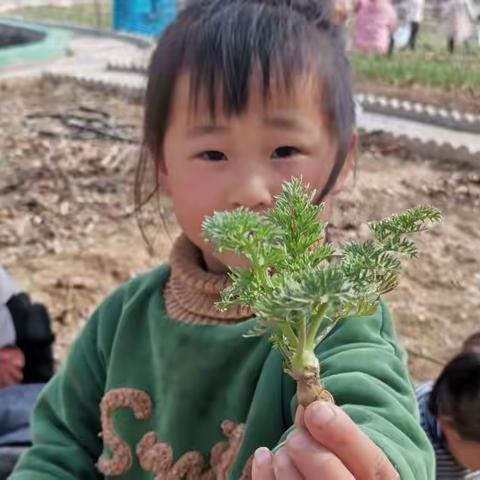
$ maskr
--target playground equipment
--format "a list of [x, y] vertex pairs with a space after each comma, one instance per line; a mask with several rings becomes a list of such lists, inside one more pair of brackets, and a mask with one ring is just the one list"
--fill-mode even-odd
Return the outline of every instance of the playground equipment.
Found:
[[51, 29], [47, 27], [27, 22], [3, 19], [0, 22], [0, 69], [11, 66], [23, 64], [30, 62], [36, 62], [52, 60], [65, 56], [67, 49], [68, 42], [71, 36], [70, 32], [59, 29]]
[[178, 9], [178, 0], [114, 0], [113, 11], [113, 25], [115, 30], [154, 36], [161, 34], [171, 21], [176, 17]]

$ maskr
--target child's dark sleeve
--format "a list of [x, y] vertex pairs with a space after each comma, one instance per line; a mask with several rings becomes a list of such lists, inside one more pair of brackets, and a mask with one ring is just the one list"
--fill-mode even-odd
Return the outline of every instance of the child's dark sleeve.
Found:
[[[434, 480], [434, 453], [425, 433], [420, 426], [417, 402], [407, 368], [405, 353], [397, 344], [391, 316], [386, 306], [382, 303], [376, 315], [366, 318], [342, 320], [326, 339], [319, 345], [318, 352], [321, 368], [321, 377], [326, 387], [333, 395], [337, 404], [341, 406], [361, 429], [383, 450], [399, 473], [402, 480]], [[292, 416], [296, 409], [296, 399], [292, 403]], [[282, 437], [281, 444], [289, 432]]]
[[99, 435], [101, 428], [99, 405], [104, 391], [107, 357], [104, 346], [108, 344], [113, 332], [108, 332], [110, 325], [115, 325], [120, 315], [121, 303], [114, 295], [107, 300], [91, 317], [80, 336], [73, 345], [66, 363], [47, 385], [42, 393], [35, 409], [31, 425], [33, 445], [21, 458], [10, 480], [52, 480], [56, 479], [69, 480], [87, 480], [103, 478], [97, 470], [95, 465], [102, 452], [102, 440]]
[[46, 307], [41, 304], [31, 302], [28, 294], [19, 290], [6, 270], [0, 266], [0, 347], [18, 347], [22, 352], [25, 359], [25, 364], [23, 368], [23, 378], [22, 383], [45, 383], [51, 378], [54, 372], [54, 364], [53, 349], [54, 335], [51, 328], [51, 321]]
[[11, 314], [12, 319], [16, 335], [16, 340], [15, 344], [21, 349], [25, 357], [25, 365], [23, 371], [23, 383], [45, 383], [54, 375], [54, 364], [53, 349], [54, 335], [51, 328], [51, 322], [49, 314], [45, 306], [37, 303], [32, 303], [29, 296], [26, 293], [22, 292], [12, 296], [9, 300], [6, 305]]

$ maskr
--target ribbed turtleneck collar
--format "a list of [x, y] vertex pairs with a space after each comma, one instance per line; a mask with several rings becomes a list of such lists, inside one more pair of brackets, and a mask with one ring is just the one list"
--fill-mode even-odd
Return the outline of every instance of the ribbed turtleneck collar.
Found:
[[220, 292], [228, 286], [230, 281], [227, 275], [208, 272], [205, 267], [201, 251], [182, 234], [175, 242], [170, 256], [171, 276], [165, 288], [164, 294], [167, 313], [174, 319], [184, 322], [202, 324], [221, 324], [236, 323], [250, 318], [252, 314], [249, 308], [243, 307], [235, 307], [221, 313], [215, 306], [215, 302], [220, 301]]

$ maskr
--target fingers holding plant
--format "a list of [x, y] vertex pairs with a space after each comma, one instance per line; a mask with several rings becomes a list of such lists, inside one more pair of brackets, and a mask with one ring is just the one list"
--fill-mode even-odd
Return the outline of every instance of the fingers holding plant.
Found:
[[305, 427], [312, 439], [337, 457], [353, 476], [356, 480], [369, 480], [373, 479], [392, 480], [399, 480], [399, 475], [385, 454], [351, 419], [343, 409], [328, 402], [314, 402], [305, 409], [304, 418]]
[[399, 476], [387, 457], [349, 417], [342, 409], [328, 402], [315, 402], [305, 409], [299, 405], [296, 421], [297, 429], [291, 433], [283, 447], [274, 454], [265, 448], [258, 449], [255, 455], [253, 474], [253, 480], [371, 480], [375, 479], [390, 480], [398, 480]]

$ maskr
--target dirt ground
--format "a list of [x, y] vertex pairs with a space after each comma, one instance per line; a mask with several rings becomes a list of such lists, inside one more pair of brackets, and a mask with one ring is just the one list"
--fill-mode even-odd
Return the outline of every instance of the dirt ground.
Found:
[[[155, 267], [166, 259], [176, 228], [173, 220], [169, 221], [168, 235], [152, 211], [145, 217], [158, 225], [154, 256], [149, 254], [138, 231], [132, 204], [132, 189], [137, 151], [134, 141], [138, 139], [142, 107], [119, 97], [105, 95], [69, 85], [54, 85], [46, 81], [2, 86], [0, 108], [0, 260], [36, 301], [44, 302], [51, 311], [57, 336], [56, 355], [62, 361], [70, 344], [90, 313], [108, 292], [138, 273]], [[400, 147], [365, 139], [355, 178], [338, 199], [332, 223], [333, 238], [339, 242], [366, 234], [364, 223], [421, 203], [433, 204], [445, 214], [442, 224], [419, 238], [420, 257], [407, 265], [400, 288], [387, 298], [396, 319], [398, 331], [408, 351], [412, 373], [416, 379], [430, 378], [438, 373], [441, 364], [453, 354], [467, 335], [480, 328], [480, 169], [473, 171], [456, 164], [440, 163], [408, 154]]]

